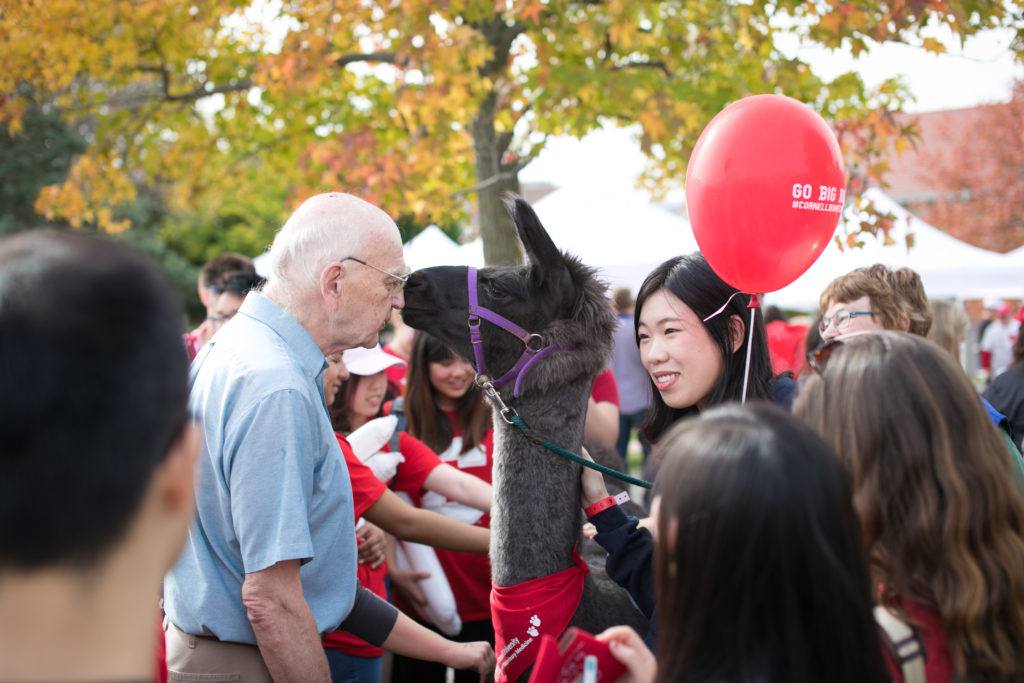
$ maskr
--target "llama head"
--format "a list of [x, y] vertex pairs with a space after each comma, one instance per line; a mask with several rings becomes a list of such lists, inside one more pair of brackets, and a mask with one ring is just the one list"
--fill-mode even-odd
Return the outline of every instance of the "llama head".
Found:
[[[527, 265], [516, 267], [489, 267], [478, 270], [478, 304], [510, 320], [529, 332], [541, 335], [544, 344], [552, 343], [572, 350], [552, 353], [526, 374], [523, 392], [547, 391], [565, 383], [596, 375], [605, 365], [611, 346], [611, 338], [617, 322], [606, 297], [606, 285], [596, 277], [594, 270], [582, 264], [577, 258], [559, 251], [532, 209], [524, 200], [517, 198], [507, 204], [528, 260]], [[405, 290], [404, 320], [409, 325], [437, 337], [456, 352], [473, 361], [474, 353], [469, 338], [467, 268], [460, 266], [441, 266], [416, 271], [410, 277]], [[523, 341], [485, 319], [481, 324], [484, 359], [489, 376], [498, 377], [514, 366], [524, 349]], [[511, 385], [502, 390], [511, 392]]]

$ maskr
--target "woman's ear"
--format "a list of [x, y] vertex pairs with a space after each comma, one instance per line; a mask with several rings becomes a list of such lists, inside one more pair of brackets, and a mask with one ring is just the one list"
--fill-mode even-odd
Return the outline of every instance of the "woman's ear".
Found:
[[742, 318], [737, 314], [733, 314], [729, 320], [729, 327], [730, 339], [732, 346], [732, 350], [734, 353], [742, 347], [746, 330], [745, 324]]
[[900, 330], [905, 332], [909, 331], [911, 322], [909, 316], [909, 314], [905, 311], [901, 311], [899, 320]]

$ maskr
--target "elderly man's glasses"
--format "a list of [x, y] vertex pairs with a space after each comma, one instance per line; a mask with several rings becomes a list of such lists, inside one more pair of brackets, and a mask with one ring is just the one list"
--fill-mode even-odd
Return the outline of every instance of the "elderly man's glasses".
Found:
[[339, 260], [342, 263], [350, 260], [377, 271], [391, 278], [397, 282], [396, 287], [405, 285], [410, 275], [400, 275], [382, 269], [372, 265], [358, 258], [349, 256]]
[[851, 319], [858, 317], [875, 315], [878, 312], [872, 311], [847, 311], [843, 310], [838, 312], [831, 316], [823, 316], [818, 327], [819, 333], [824, 334], [827, 329], [832, 326], [839, 331], [843, 331], [847, 326]]

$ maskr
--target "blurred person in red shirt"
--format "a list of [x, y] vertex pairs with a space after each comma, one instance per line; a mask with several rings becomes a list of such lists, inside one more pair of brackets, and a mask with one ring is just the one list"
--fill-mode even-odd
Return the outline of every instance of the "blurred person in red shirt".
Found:
[[808, 329], [807, 325], [790, 323], [785, 315], [777, 306], [770, 305], [765, 308], [765, 326], [769, 352], [773, 373], [778, 374], [784, 372], [799, 373], [804, 364], [804, 342], [806, 338]]
[[182, 336], [190, 359], [194, 358], [200, 350], [219, 328], [217, 306], [218, 301], [224, 292], [228, 278], [235, 275], [242, 275], [254, 279], [258, 277], [251, 259], [240, 254], [229, 252], [224, 252], [205, 263], [200, 271], [197, 284], [197, 294], [206, 311], [206, 319], [196, 328]]

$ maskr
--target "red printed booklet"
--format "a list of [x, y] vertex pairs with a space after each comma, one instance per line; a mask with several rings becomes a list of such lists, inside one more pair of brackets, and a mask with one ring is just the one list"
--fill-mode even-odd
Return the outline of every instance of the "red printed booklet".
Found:
[[596, 681], [603, 683], [612, 683], [620, 678], [626, 671], [625, 667], [612, 656], [607, 644], [599, 641], [590, 634], [575, 627], [569, 627], [557, 642], [551, 635], [543, 635], [529, 683], [571, 683], [582, 679], [584, 668], [584, 658], [591, 654], [597, 658], [597, 670]]

